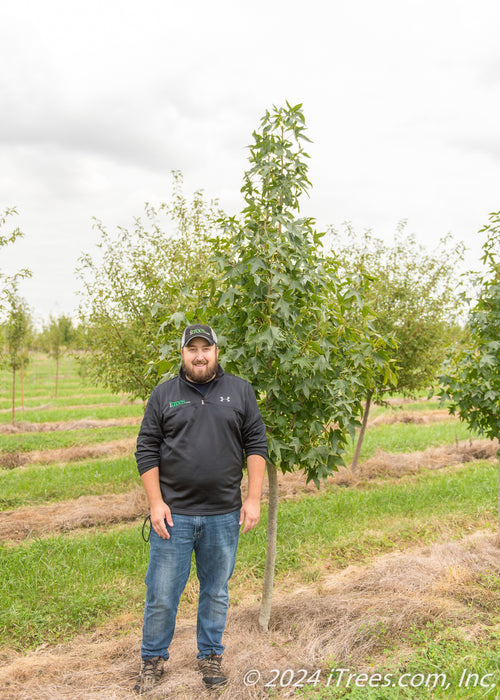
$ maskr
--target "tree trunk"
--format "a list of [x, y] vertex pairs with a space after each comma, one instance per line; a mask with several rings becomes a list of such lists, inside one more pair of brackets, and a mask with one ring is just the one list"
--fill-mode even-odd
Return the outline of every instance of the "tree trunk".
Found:
[[15, 422], [15, 404], [16, 382], [16, 371], [13, 367], [12, 374], [12, 419], [11, 421], [13, 426]]
[[277, 530], [279, 493], [278, 489], [277, 470], [273, 464], [267, 463], [267, 468], [269, 487], [269, 500], [267, 533], [266, 554], [262, 598], [258, 620], [260, 628], [267, 633], [271, 611], [276, 552]]
[[21, 402], [21, 408], [24, 413], [25, 408], [24, 403], [24, 361], [25, 360], [21, 359], [20, 374], [20, 380]]
[[364, 437], [366, 430], [373, 392], [371, 389], [367, 394], [366, 399], [365, 407], [363, 415], [361, 427], [356, 446], [354, 454], [351, 465], [351, 471], [354, 472], [357, 470], [360, 454]]
[[55, 386], [55, 398], [57, 398], [58, 394], [58, 389], [59, 369], [59, 357], [57, 357], [56, 360], [56, 367]]
[[498, 494], [497, 498], [498, 504], [498, 525], [497, 540], [497, 544], [500, 548], [500, 449], [497, 454], [498, 455], [499, 463], [499, 477]]

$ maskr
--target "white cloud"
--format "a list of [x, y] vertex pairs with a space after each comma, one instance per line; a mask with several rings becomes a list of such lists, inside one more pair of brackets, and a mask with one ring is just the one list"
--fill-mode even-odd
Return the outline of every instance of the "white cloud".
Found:
[[424, 242], [434, 242], [447, 231], [477, 246], [476, 231], [498, 205], [499, 144], [497, 127], [500, 5], [493, 0], [380, 0], [340, 0], [327, 4], [323, 0], [238, 3], [228, 1], [174, 3], [167, 0], [75, 1], [4, 0], [0, 8], [0, 89], [3, 101], [0, 116], [0, 207], [18, 205], [26, 238], [5, 255], [1, 265], [30, 265], [36, 275], [22, 290], [44, 315], [55, 309], [72, 310], [75, 284], [72, 273], [79, 254], [95, 245], [90, 218], [97, 215], [109, 226], [126, 225], [143, 210], [143, 201], [159, 201], [169, 196], [171, 169], [183, 170], [187, 191], [202, 188], [233, 214], [241, 205], [240, 187], [252, 132], [266, 109], [285, 100], [303, 102], [310, 138], [312, 193], [302, 208], [322, 226], [350, 219], [360, 228], [374, 228], [378, 235], [391, 236], [398, 219], [409, 218], [409, 228]]

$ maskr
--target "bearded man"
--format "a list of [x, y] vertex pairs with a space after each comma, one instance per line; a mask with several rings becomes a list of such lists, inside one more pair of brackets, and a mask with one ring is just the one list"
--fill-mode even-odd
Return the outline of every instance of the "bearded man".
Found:
[[[197, 615], [198, 666], [206, 686], [210, 688], [224, 685], [228, 681], [222, 669], [223, 639], [228, 607], [228, 583], [234, 568], [240, 529], [244, 534], [256, 526], [260, 516], [260, 500], [267, 450], [265, 429], [252, 387], [247, 381], [224, 372], [218, 362], [219, 349], [215, 332], [208, 325], [194, 324], [185, 328], [181, 342], [182, 363], [178, 376], [155, 387], [148, 402], [137, 441], [136, 461], [149, 502], [151, 523], [149, 563], [145, 581], [147, 586], [141, 650], [142, 664], [135, 691], [140, 694], [148, 693], [161, 679], [174, 631], [179, 600], [189, 576], [193, 551], [200, 585]], [[242, 504], [240, 486], [245, 458], [248, 474], [248, 495]]]

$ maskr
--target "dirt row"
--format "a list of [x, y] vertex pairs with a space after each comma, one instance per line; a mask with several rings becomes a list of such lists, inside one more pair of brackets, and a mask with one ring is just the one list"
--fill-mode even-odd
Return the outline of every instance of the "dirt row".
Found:
[[[85, 496], [67, 501], [20, 508], [9, 511], [0, 512], [0, 541], [15, 543], [29, 538], [99, 526], [110, 526], [119, 522], [129, 522], [145, 516], [148, 511], [147, 500], [141, 487], [130, 492], [121, 494], [108, 494], [101, 496]], [[494, 459], [498, 445], [497, 441], [475, 440], [437, 448], [429, 448], [422, 452], [394, 454], [380, 451], [372, 458], [363, 463], [354, 474], [348, 468], [342, 468], [322, 485], [321, 490], [332, 484], [347, 487], [362, 487], [364, 482], [380, 477], [401, 478], [422, 469], [438, 469], [479, 459]], [[311, 482], [307, 485], [304, 473], [297, 472], [278, 476], [281, 500], [292, 499], [304, 494], [313, 494], [317, 492], [316, 486]], [[125, 453], [130, 452], [135, 444], [135, 440], [124, 441], [121, 447]], [[266, 480], [262, 497], [267, 501], [268, 489]], [[244, 479], [243, 492], [247, 486]]]
[[[34, 423], [25, 421], [17, 421], [13, 424], [0, 424], [0, 434], [16, 434], [30, 432], [43, 432], [72, 430], [140, 424], [143, 416], [133, 416], [116, 419], [84, 419], [68, 421]], [[445, 409], [435, 409], [431, 411], [398, 411], [390, 413], [384, 413], [370, 420], [368, 426], [397, 423], [427, 424], [455, 418]], [[73, 408], [84, 408], [77, 406]]]
[[[26, 452], [16, 452], [0, 453], [0, 468], [14, 468], [34, 463], [66, 462], [97, 457], [110, 456], [117, 454], [123, 454], [123, 447], [132, 443], [134, 439], [124, 440], [99, 445], [81, 446]], [[72, 430], [93, 429], [131, 425], [139, 425], [142, 417], [126, 417], [128, 418], [95, 420], [86, 419], [74, 421], [38, 423], [17, 423], [13, 425], [0, 425], [0, 434], [15, 434], [31, 432], [65, 431]], [[369, 425], [373, 426], [398, 422], [420, 424], [427, 424], [451, 419], [447, 411], [435, 410], [431, 412], [403, 412], [392, 414], [383, 414], [370, 421]]]
[[[409, 643], [409, 635], [436, 623], [452, 628], [470, 642], [483, 642], [486, 629], [495, 634], [494, 615], [498, 605], [498, 592], [484, 584], [486, 576], [492, 579], [500, 575], [499, 549], [492, 534], [476, 533], [462, 540], [415, 548], [378, 557], [369, 566], [353, 566], [331, 573], [325, 569], [316, 584], [304, 585], [288, 580], [286, 593], [282, 588], [275, 591], [269, 633], [262, 632], [257, 625], [259, 591], [240, 603], [231, 603], [224, 641], [226, 648], [224, 664], [230, 680], [226, 688], [217, 692], [219, 700], [254, 700], [271, 697], [290, 698], [298, 690], [286, 681], [304, 679], [301, 669], [317, 676], [319, 689], [327, 687], [328, 677], [335, 684], [339, 677], [335, 669], [347, 668], [359, 674], [387, 670], [387, 648], [391, 648], [395, 661], [392, 670], [395, 681], [403, 674], [414, 653]], [[26, 653], [4, 649], [0, 653], [0, 682], [2, 700], [119, 700], [135, 698], [132, 689], [139, 670], [141, 620], [139, 615], [130, 613], [110, 621], [106, 627], [79, 636], [69, 643], [56, 645], [49, 640], [40, 648]], [[197, 700], [214, 696], [203, 688], [196, 666], [194, 602], [179, 617], [164, 678], [151, 697], [158, 699]], [[334, 666], [326, 665], [325, 659], [334, 659]], [[268, 685], [277, 677], [274, 687]]]
[[136, 437], [131, 438], [125, 438], [107, 443], [99, 443], [92, 445], [85, 445], [45, 450], [40, 450], [28, 452], [22, 452], [4, 453], [0, 454], [0, 468], [9, 469], [25, 466], [31, 464], [51, 464], [64, 463], [88, 459], [117, 457], [132, 453], [136, 445]]

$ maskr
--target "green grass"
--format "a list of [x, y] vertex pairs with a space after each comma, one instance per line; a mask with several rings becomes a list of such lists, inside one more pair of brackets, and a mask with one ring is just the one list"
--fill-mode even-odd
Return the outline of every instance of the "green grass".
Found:
[[[43, 353], [33, 353], [24, 373], [24, 386], [26, 395], [43, 390], [50, 394], [54, 392], [55, 386], [56, 361]], [[71, 386], [83, 386], [83, 381], [78, 372], [78, 361], [69, 355], [64, 355], [60, 359], [58, 388], [61, 392]], [[12, 372], [3, 368], [0, 372], [0, 393], [4, 395], [10, 393], [12, 384]], [[16, 375], [17, 379], [16, 383], [19, 389], [20, 379], [19, 371]]]
[[[365, 562], [376, 552], [388, 551], [403, 544], [437, 541], [443, 532], [454, 530], [456, 523], [460, 532], [463, 525], [495, 526], [498, 479], [498, 466], [489, 462], [473, 462], [464, 467], [436, 472], [424, 471], [401, 482], [384, 485], [375, 482], [367, 490], [331, 488], [314, 496], [280, 504], [280, 525], [278, 533], [278, 567], [284, 570], [303, 569], [314, 565], [315, 561], [328, 559], [337, 566], [346, 566], [354, 561]], [[253, 570], [258, 577], [263, 573], [261, 553], [265, 548], [266, 531], [260, 527], [249, 539], [240, 559], [240, 566], [247, 570]]]
[[[41, 410], [65, 407], [70, 405], [79, 406], [109, 404], [114, 406], [122, 404], [121, 398], [113, 394], [99, 391], [94, 389], [92, 393], [86, 392], [79, 393], [78, 388], [77, 391], [69, 390], [63, 395], [59, 394], [58, 398], [44, 395], [38, 396], [30, 394], [30, 397], [25, 397], [24, 404], [25, 410], [31, 410], [36, 409]], [[9, 413], [9, 418], [11, 411], [11, 400], [3, 398], [0, 401], [0, 411]], [[15, 415], [17, 420], [23, 420], [23, 412], [19, 397], [17, 398]], [[139, 400], [134, 402], [143, 405]]]
[[76, 430], [41, 432], [33, 432], [10, 435], [0, 435], [0, 453], [27, 452], [37, 450], [43, 450], [86, 445], [90, 445], [137, 436], [139, 429], [139, 425], [127, 425], [122, 426], [95, 428]]
[[406, 651], [404, 664], [398, 656], [391, 661], [389, 653], [385, 667], [381, 669], [376, 666], [371, 670], [351, 668], [342, 672], [342, 668], [332, 660], [321, 673], [317, 684], [313, 678], [312, 683], [297, 691], [297, 696], [304, 700], [336, 700], [342, 698], [353, 700], [404, 700], [408, 699], [441, 700], [477, 699], [494, 700], [500, 698], [500, 635], [493, 629], [485, 630], [484, 639], [471, 641], [460, 630], [444, 628], [441, 623], [431, 624], [424, 630], [408, 635], [414, 651], [409, 659]]
[[139, 527], [125, 529], [118, 528], [108, 532], [91, 532], [75, 537], [51, 537], [7, 550], [0, 550], [1, 568], [0, 596], [3, 602], [0, 611], [0, 641], [23, 649], [37, 645], [48, 639], [53, 642], [99, 624], [108, 616], [123, 610], [139, 609], [143, 585], [141, 579], [145, 571], [148, 550], [141, 538]]
[[[92, 403], [120, 403], [121, 397], [113, 394], [106, 389], [86, 384], [84, 379], [78, 374], [78, 363], [75, 358], [68, 355], [61, 357], [57, 396], [55, 396], [55, 360], [43, 354], [37, 353], [33, 357], [25, 372], [24, 387], [25, 407], [31, 407], [50, 402], [56, 405], [87, 403], [86, 398]], [[8, 371], [0, 368], [0, 410], [9, 410], [12, 403], [12, 374]], [[17, 373], [16, 386], [16, 407], [20, 408], [21, 400], [20, 380], [19, 373]]]
[[372, 405], [369, 415], [369, 420], [384, 413], [387, 413], [395, 415], [408, 412], [427, 411], [433, 411], [447, 408], [447, 404], [441, 406], [439, 401], [417, 400], [412, 403], [408, 403], [384, 406]]
[[[376, 555], [408, 547], [462, 537], [473, 529], [497, 529], [496, 501], [498, 482], [498, 464], [476, 462], [437, 471], [423, 471], [396, 481], [374, 480], [362, 489], [329, 487], [313, 495], [280, 503], [275, 587], [287, 590], [290, 576], [306, 583], [319, 578], [325, 564], [331, 569], [369, 563]], [[123, 611], [135, 613], [139, 622], [143, 609], [148, 548], [141, 538], [139, 525], [130, 523], [108, 529], [104, 527], [30, 540], [16, 546], [0, 545], [0, 644], [23, 651], [44, 643], [68, 640], [83, 630], [91, 630]], [[500, 698], [498, 621], [493, 614], [473, 642], [464, 629], [440, 626], [436, 620], [425, 629], [410, 630], [405, 638], [404, 655], [390, 639], [382, 658], [372, 660], [374, 673], [392, 673], [396, 682], [405, 672], [414, 676], [445, 671], [450, 688], [358, 687], [353, 683], [326, 688], [326, 674], [317, 685], [297, 689], [297, 697], [308, 699], [397, 700], [405, 699]], [[81, 496], [129, 492], [140, 482], [133, 455], [121, 458], [98, 459], [0, 470], [0, 511], [66, 500]], [[58, 397], [54, 397], [54, 360], [37, 355], [28, 369], [25, 385], [25, 411], [16, 411], [16, 421], [43, 422], [142, 416], [142, 402], [122, 404], [120, 397], [81, 382], [74, 358], [62, 358]], [[390, 452], [413, 452], [470, 438], [470, 433], [457, 421], [450, 420], [428, 425], [396, 424], [368, 428], [361, 459], [372, 457], [377, 448]], [[138, 426], [0, 436], [0, 450], [7, 452], [91, 444], [137, 434]], [[242, 537], [231, 590], [237, 596], [260, 590], [266, 543], [266, 508], [258, 528]], [[495, 671], [496, 690], [457, 686], [464, 668], [482, 677]], [[384, 412], [431, 411], [439, 408], [439, 403], [416, 399], [415, 403], [385, 408], [372, 407], [371, 417]], [[10, 423], [10, 374], [0, 371], [0, 422]], [[323, 670], [337, 667], [333, 658], [320, 664]], [[485, 584], [498, 592], [498, 579], [489, 578]], [[270, 688], [270, 698], [280, 693]], [[183, 606], [193, 604], [183, 597]]]
[[63, 501], [85, 495], [99, 495], [109, 493], [122, 493], [130, 490], [140, 482], [133, 455], [121, 458], [84, 460], [86, 461], [45, 466], [34, 465], [18, 469], [0, 471], [0, 510], [8, 510], [22, 506], [33, 506], [51, 502]]
[[[68, 408], [43, 408], [31, 409], [16, 413], [16, 422], [31, 422], [35, 423], [48, 422], [57, 422], [88, 419], [106, 419], [141, 416], [143, 415], [143, 409], [142, 404], [115, 404], [107, 406], [88, 406]], [[11, 422], [11, 416], [8, 412], [0, 413], [0, 424], [6, 424]]]
[[[375, 484], [365, 491], [336, 488], [281, 505], [277, 560], [277, 581], [292, 571], [307, 580], [308, 571], [323, 559], [337, 566], [367, 562], [376, 554], [398, 548], [404, 543], [437, 542], [445, 530], [460, 538], [471, 525], [494, 528], [496, 520], [495, 514], [497, 466], [485, 462], [470, 464], [458, 470], [424, 473], [403, 482]], [[62, 535], [24, 543], [20, 546], [0, 548], [0, 596], [2, 603], [0, 622], [0, 642], [20, 648], [37, 645], [48, 639], [67, 638], [81, 630], [100, 624], [104, 618], [125, 610], [142, 608], [144, 592], [143, 580], [147, 561], [147, 548], [143, 545], [137, 525], [81, 534]], [[264, 568], [265, 536], [265, 514], [256, 530], [242, 537], [235, 575], [235, 585], [259, 580]]]
[[[477, 437], [461, 422], [455, 420], [439, 421], [430, 425], [403, 423], [375, 426], [368, 428], [365, 434], [360, 460], [367, 459], [374, 455], [377, 449], [395, 453], [420, 451], [432, 446], [439, 446], [453, 443], [457, 440], [464, 440]], [[355, 448], [352, 444], [346, 454], [346, 462], [350, 461]]]

